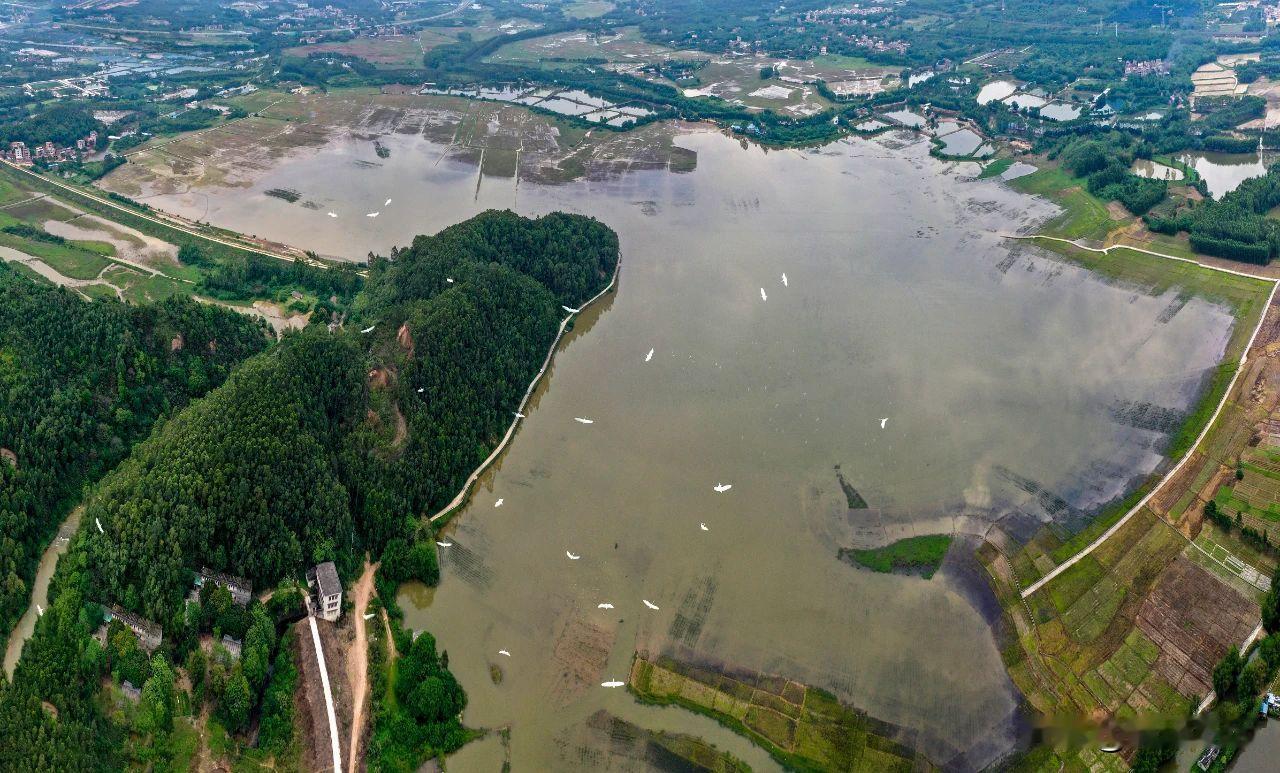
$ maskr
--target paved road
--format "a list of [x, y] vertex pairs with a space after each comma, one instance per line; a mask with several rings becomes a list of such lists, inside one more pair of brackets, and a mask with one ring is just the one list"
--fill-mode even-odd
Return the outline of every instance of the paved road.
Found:
[[333, 770], [337, 773], [341, 773], [342, 769], [338, 726], [332, 697], [332, 693], [321, 641], [315, 619], [308, 602], [308, 619], [325, 697], [333, 764]]

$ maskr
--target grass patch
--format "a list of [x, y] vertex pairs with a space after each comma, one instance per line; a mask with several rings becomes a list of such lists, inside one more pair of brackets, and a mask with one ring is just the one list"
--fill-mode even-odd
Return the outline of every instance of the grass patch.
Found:
[[1082, 596], [1100, 580], [1104, 574], [1104, 568], [1091, 555], [1079, 561], [1049, 582], [1045, 588], [1051, 601], [1059, 613], [1065, 613]]
[[979, 179], [985, 179], [1000, 176], [1010, 168], [1015, 161], [1011, 158], [999, 158], [985, 165], [978, 176]]
[[898, 540], [884, 547], [869, 549], [841, 549], [840, 557], [855, 564], [883, 573], [904, 572], [919, 574], [926, 579], [931, 578], [945, 557], [952, 540], [951, 535], [925, 535]]
[[1043, 168], [1036, 172], [1017, 178], [1010, 183], [1014, 188], [1025, 193], [1044, 196], [1052, 199], [1063, 208], [1064, 212], [1045, 226], [1044, 233], [1070, 239], [1089, 239], [1102, 240], [1112, 230], [1122, 225], [1111, 217], [1105, 203], [1088, 193], [1083, 186], [1083, 181], [1072, 177], [1063, 170], [1056, 168]]
[[86, 280], [95, 278], [112, 263], [99, 253], [83, 249], [71, 243], [60, 244], [25, 238], [6, 232], [0, 231], [0, 245], [7, 246], [40, 259], [61, 274], [69, 278]]

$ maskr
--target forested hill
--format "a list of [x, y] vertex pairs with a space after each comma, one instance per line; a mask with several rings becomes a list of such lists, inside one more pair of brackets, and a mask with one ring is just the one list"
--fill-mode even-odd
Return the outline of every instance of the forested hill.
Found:
[[377, 555], [390, 538], [414, 538], [419, 516], [446, 503], [499, 441], [528, 384], [539, 369], [564, 315], [560, 305], [580, 304], [607, 286], [618, 259], [617, 235], [596, 220], [559, 214], [531, 220], [508, 213], [487, 213], [372, 262], [367, 295], [356, 304], [364, 319], [333, 333], [319, 326], [291, 336], [243, 366], [221, 387], [171, 420], [108, 477], [90, 499], [76, 547], [84, 552], [84, 568], [72, 584], [88, 599], [118, 603], [158, 621], [172, 633], [183, 629], [182, 599], [190, 588], [191, 570], [205, 564], [268, 585], [329, 558], [350, 569], [365, 548]]
[[558, 303], [576, 308], [607, 284], [617, 264], [619, 249], [617, 234], [593, 218], [556, 212], [530, 221], [510, 211], [490, 210], [432, 236], [417, 236], [409, 248], [394, 250], [390, 260], [373, 259], [366, 302], [375, 312], [400, 302], [430, 298], [448, 288], [449, 271], [461, 272], [490, 262], [504, 266], [538, 281], [555, 295]]
[[350, 552], [354, 537], [347, 496], [333, 466], [334, 437], [351, 427], [364, 397], [363, 360], [350, 338], [309, 331], [246, 363], [218, 390], [173, 418], [110, 475], [88, 502], [84, 518], [89, 562], [84, 590], [164, 622], [171, 631], [182, 622], [181, 602], [191, 582], [191, 569], [206, 565], [262, 581], [273, 581], [308, 564]]
[[135, 442], [148, 435], [157, 419], [222, 383], [235, 363], [266, 348], [266, 334], [260, 326], [236, 312], [179, 299], [141, 307], [110, 301], [87, 302], [71, 291], [35, 283], [0, 263], [0, 627], [1, 644], [27, 602], [37, 559], [61, 520], [82, 494], [82, 489], [126, 456]]

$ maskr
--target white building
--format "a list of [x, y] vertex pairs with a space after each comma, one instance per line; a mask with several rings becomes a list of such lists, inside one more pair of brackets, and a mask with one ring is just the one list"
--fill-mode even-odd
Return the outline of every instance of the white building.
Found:
[[335, 621], [341, 616], [342, 608], [342, 587], [334, 563], [330, 561], [318, 565], [308, 572], [307, 579], [309, 588], [313, 589], [317, 608], [317, 614], [322, 618], [331, 622]]

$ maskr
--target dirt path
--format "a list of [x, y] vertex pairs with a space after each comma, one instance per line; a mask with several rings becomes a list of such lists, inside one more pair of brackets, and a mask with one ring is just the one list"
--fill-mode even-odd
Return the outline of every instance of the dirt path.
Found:
[[352, 591], [353, 603], [352, 621], [355, 632], [355, 639], [346, 659], [347, 678], [350, 685], [352, 698], [352, 720], [350, 733], [348, 771], [358, 771], [357, 760], [364, 723], [364, 717], [367, 694], [368, 644], [365, 615], [374, 587], [374, 577], [378, 564], [369, 562], [366, 557], [365, 566]]

